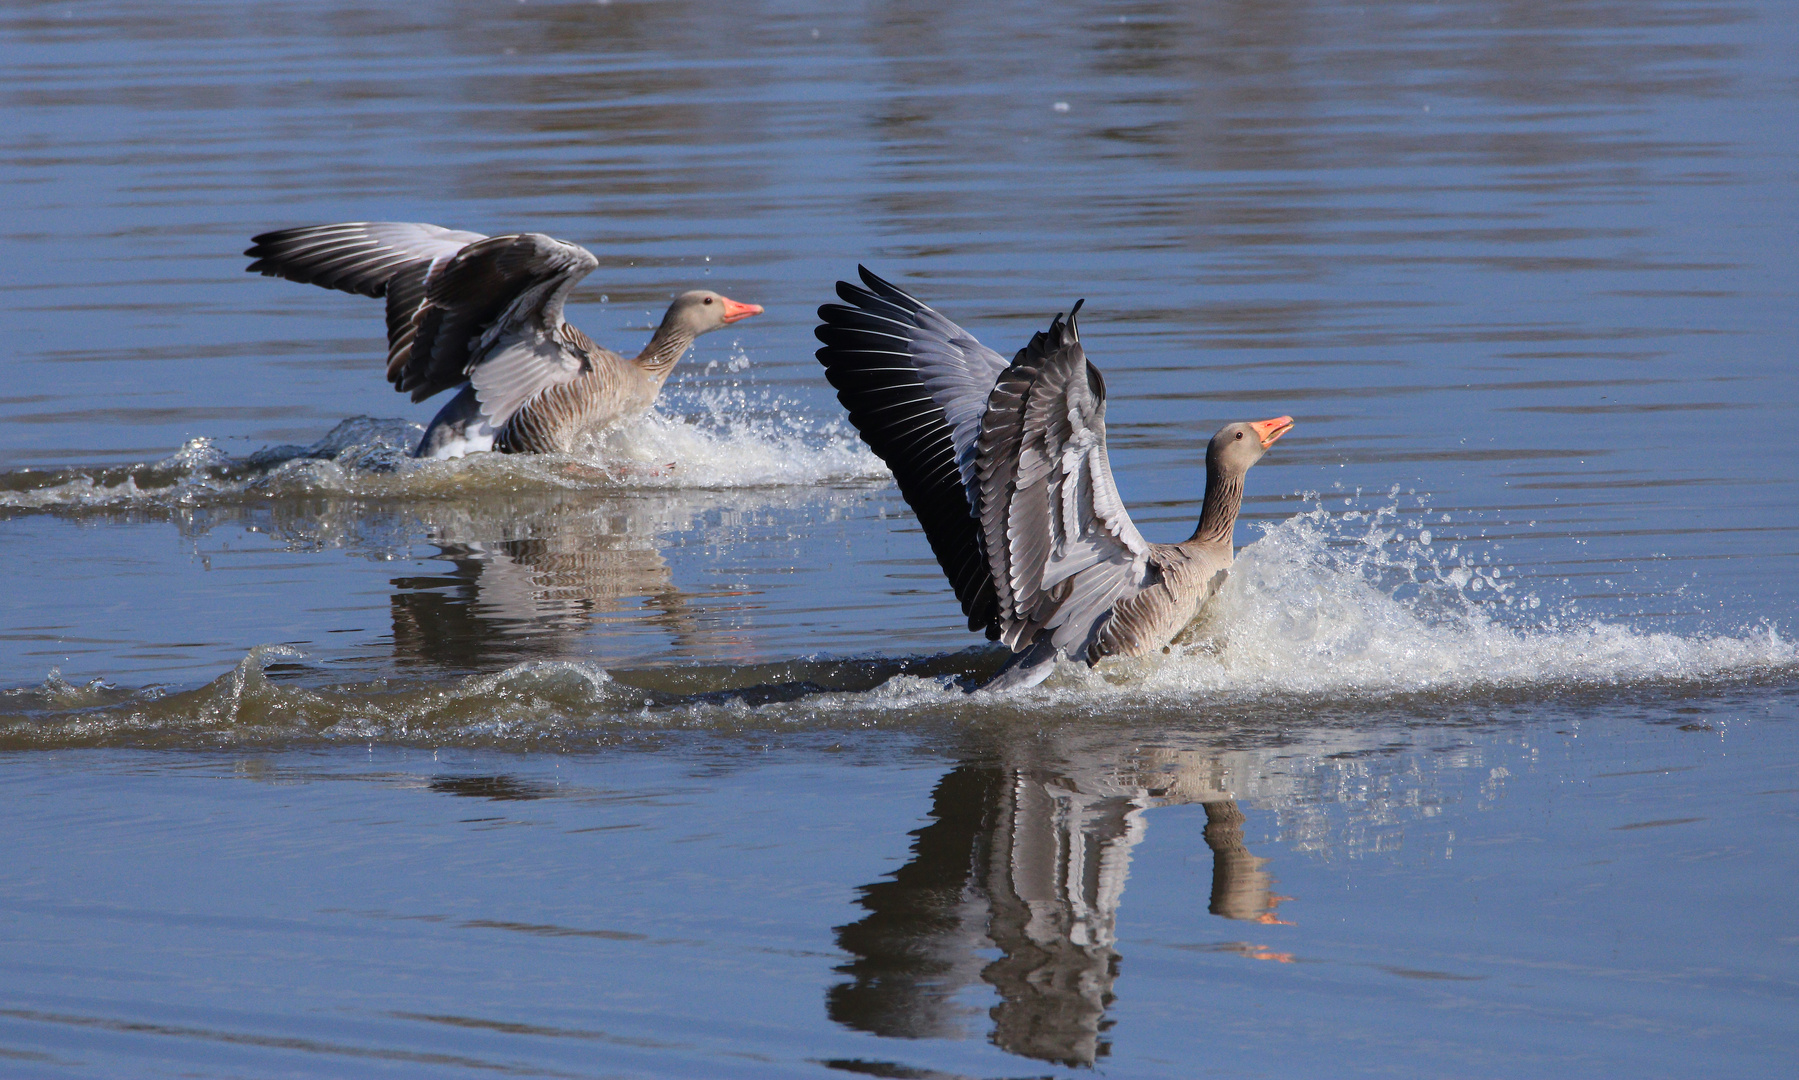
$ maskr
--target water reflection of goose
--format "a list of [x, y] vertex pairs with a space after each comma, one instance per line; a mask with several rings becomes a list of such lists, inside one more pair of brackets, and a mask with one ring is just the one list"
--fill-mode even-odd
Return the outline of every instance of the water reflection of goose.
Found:
[[397, 578], [391, 601], [395, 654], [400, 660], [439, 667], [478, 668], [523, 656], [563, 657], [572, 654], [574, 642], [610, 613], [628, 612], [666, 630], [675, 640], [677, 653], [704, 654], [719, 643], [708, 643], [694, 596], [678, 587], [659, 547], [659, 536], [691, 528], [693, 514], [703, 507], [681, 494], [598, 495], [590, 492], [555, 492], [468, 501], [418, 509], [434, 545], [451, 568], [447, 574]]
[[585, 248], [533, 232], [492, 237], [420, 223], [358, 222], [272, 231], [253, 238], [249, 271], [387, 299], [388, 379], [418, 402], [447, 389], [462, 387], [431, 422], [414, 454], [419, 457], [448, 458], [493, 448], [505, 452], [570, 452], [581, 436], [644, 413], [654, 401], [671, 369], [697, 337], [763, 311], [706, 290], [677, 296], [644, 351], [631, 360], [601, 347], [562, 318], [571, 289], [599, 264]]
[[1105, 439], [1105, 385], [1080, 344], [1074, 310], [1036, 335], [1010, 364], [930, 307], [863, 268], [864, 288], [839, 281], [841, 303], [821, 306], [818, 358], [862, 437], [891, 468], [962, 603], [970, 629], [982, 630], [1015, 651], [988, 688], [1034, 685], [1048, 676], [1057, 660], [1142, 655], [1164, 647], [1197, 616], [1233, 561], [1232, 537], [1245, 471], [1293, 425], [1290, 417], [1226, 425], [1208, 445], [1204, 506], [1193, 537], [1178, 544], [1151, 544], [1131, 522], [1110, 472]]
[[1202, 802], [1207, 814], [1206, 841], [1215, 856], [1210, 912], [1229, 919], [1273, 921], [1272, 880], [1242, 844], [1242, 817], [1229, 785], [1237, 780], [1229, 754], [1163, 750], [1136, 754], [1124, 764], [1095, 751], [1066, 753], [1059, 762], [977, 761], [961, 764], [944, 776], [934, 792], [930, 823], [916, 832], [910, 861], [886, 880], [863, 887], [860, 902], [870, 913], [837, 931], [838, 945], [853, 958], [837, 970], [852, 978], [827, 992], [830, 1018], [852, 1028], [890, 1037], [951, 1037], [960, 1035], [971, 1010], [959, 1002], [961, 991], [979, 981], [990, 985], [1001, 1000], [990, 1010], [993, 1043], [1014, 1054], [1072, 1065], [1090, 1065], [1107, 1053], [1106, 1015], [1121, 965], [1114, 931], [1133, 849], [1145, 834], [1144, 810], [1159, 805]]

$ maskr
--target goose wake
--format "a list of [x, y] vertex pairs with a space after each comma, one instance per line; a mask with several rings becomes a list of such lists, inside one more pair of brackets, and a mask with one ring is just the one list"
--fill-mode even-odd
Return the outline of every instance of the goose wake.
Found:
[[480, 454], [449, 461], [418, 460], [409, 456], [423, 429], [399, 419], [351, 418], [311, 445], [269, 447], [241, 457], [230, 456], [205, 437], [193, 439], [167, 459], [128, 466], [19, 470], [0, 474], [0, 510], [72, 511], [131, 506], [194, 506], [323, 493], [376, 497], [450, 497], [475, 491], [571, 488], [610, 490], [803, 486], [876, 480], [886, 475], [883, 465], [838, 424], [814, 424], [776, 397], [735, 387], [701, 394], [684, 394], [631, 423], [607, 432], [575, 454], [522, 455]]
[[[261, 646], [209, 685], [179, 692], [72, 685], [53, 675], [41, 685], [0, 692], [0, 748], [115, 744], [194, 745], [369, 741], [432, 745], [589, 746], [661, 731], [821, 733], [844, 728], [959, 728], [972, 724], [1076, 725], [1124, 720], [1171, 730], [1221, 717], [1271, 730], [1303, 718], [1302, 710], [1366, 713], [1392, 703], [1508, 707], [1523, 698], [1552, 704], [1573, 690], [1615, 697], [1656, 697], [1790, 679], [1799, 672], [1799, 649], [1772, 624], [1725, 632], [1679, 634], [1590, 618], [1523, 592], [1506, 573], [1417, 535], [1396, 543], [1395, 514], [1331, 515], [1320, 508], [1285, 519], [1244, 548], [1213, 610], [1166, 654], [1084, 669], [1068, 664], [1040, 688], [1011, 694], [964, 694], [958, 680], [993, 669], [1001, 657], [993, 646], [927, 657], [806, 657], [757, 665], [716, 664], [608, 670], [590, 662], [532, 660], [495, 673], [452, 678], [334, 683], [309, 670], [287, 646]], [[264, 670], [273, 662], [284, 667], [279, 679]]]

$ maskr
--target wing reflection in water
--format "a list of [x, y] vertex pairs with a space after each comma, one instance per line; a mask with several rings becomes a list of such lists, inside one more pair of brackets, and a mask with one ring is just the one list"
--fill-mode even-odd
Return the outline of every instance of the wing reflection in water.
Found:
[[846, 1027], [895, 1038], [962, 1037], [975, 1010], [960, 999], [963, 991], [980, 980], [996, 991], [1001, 1001], [990, 1010], [992, 1042], [1010, 1053], [1073, 1066], [1091, 1065], [1108, 1053], [1106, 1013], [1122, 960], [1115, 947], [1115, 925], [1133, 848], [1145, 834], [1144, 811], [1158, 805], [1200, 802], [1207, 812], [1206, 842], [1215, 856], [1210, 912], [1225, 918], [1273, 922], [1272, 880], [1242, 843], [1242, 815], [1231, 792], [1234, 754], [1159, 750], [1138, 753], [1122, 764], [1112, 755], [1082, 754], [1048, 765], [980, 761], [961, 764], [942, 778], [933, 794], [931, 822], [916, 832], [910, 861], [887, 880], [862, 887], [860, 902], [870, 914], [837, 930], [837, 944], [854, 958], [837, 970], [851, 978], [827, 991], [827, 1014]]
[[717, 502], [717, 493], [680, 491], [622, 494], [558, 491], [486, 497], [418, 510], [430, 540], [450, 569], [440, 575], [395, 578], [391, 601], [395, 657], [401, 662], [441, 668], [478, 668], [529, 657], [576, 656], [575, 640], [609, 617], [647, 621], [668, 631], [677, 655], [728, 656], [734, 650], [700, 616], [696, 595], [679, 588], [659, 548], [660, 537], [693, 530], [695, 519]]
[[522, 780], [503, 774], [496, 775], [444, 776], [431, 779], [427, 786], [430, 791], [459, 797], [478, 798], [496, 801], [532, 801], [546, 798], [555, 793], [555, 788], [551, 785]]

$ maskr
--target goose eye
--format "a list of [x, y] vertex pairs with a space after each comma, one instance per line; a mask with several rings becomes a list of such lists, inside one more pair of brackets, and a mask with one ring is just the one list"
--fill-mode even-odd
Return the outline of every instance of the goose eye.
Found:
[[1240, 441], [1243, 437], [1243, 434], [1240, 430], [1239, 432], [1235, 433], [1235, 438]]
[[709, 305], [713, 303], [713, 297], [706, 297], [703, 301], [704, 304]]

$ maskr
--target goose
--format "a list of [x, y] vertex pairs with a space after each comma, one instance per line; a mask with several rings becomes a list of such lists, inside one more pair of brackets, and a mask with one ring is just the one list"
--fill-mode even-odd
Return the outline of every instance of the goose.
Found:
[[562, 316], [570, 290], [599, 264], [583, 247], [536, 232], [489, 236], [422, 223], [354, 222], [279, 230], [253, 237], [248, 271], [387, 300], [388, 380], [416, 403], [447, 389], [460, 388], [429, 424], [413, 456], [443, 459], [491, 449], [511, 453], [571, 452], [583, 436], [647, 412], [673, 367], [697, 337], [764, 311], [704, 289], [676, 296], [643, 352], [629, 359], [599, 346]]
[[917, 298], [859, 266], [863, 286], [838, 282], [839, 303], [821, 306], [817, 357], [863, 440], [888, 464], [962, 605], [969, 626], [1013, 650], [1004, 667], [979, 689], [1023, 688], [1042, 682], [1060, 659], [1092, 664], [1106, 657], [1132, 657], [1162, 649], [1193, 620], [1221, 585], [1233, 560], [1232, 538], [1247, 469], [1294, 425], [1291, 417], [1227, 424], [1209, 441], [1204, 505], [1193, 536], [1177, 544], [1150, 543], [1132, 523], [1114, 483], [1105, 447], [1105, 380], [1084, 353], [1076, 320], [1081, 303], [1031, 338], [1010, 362]]

